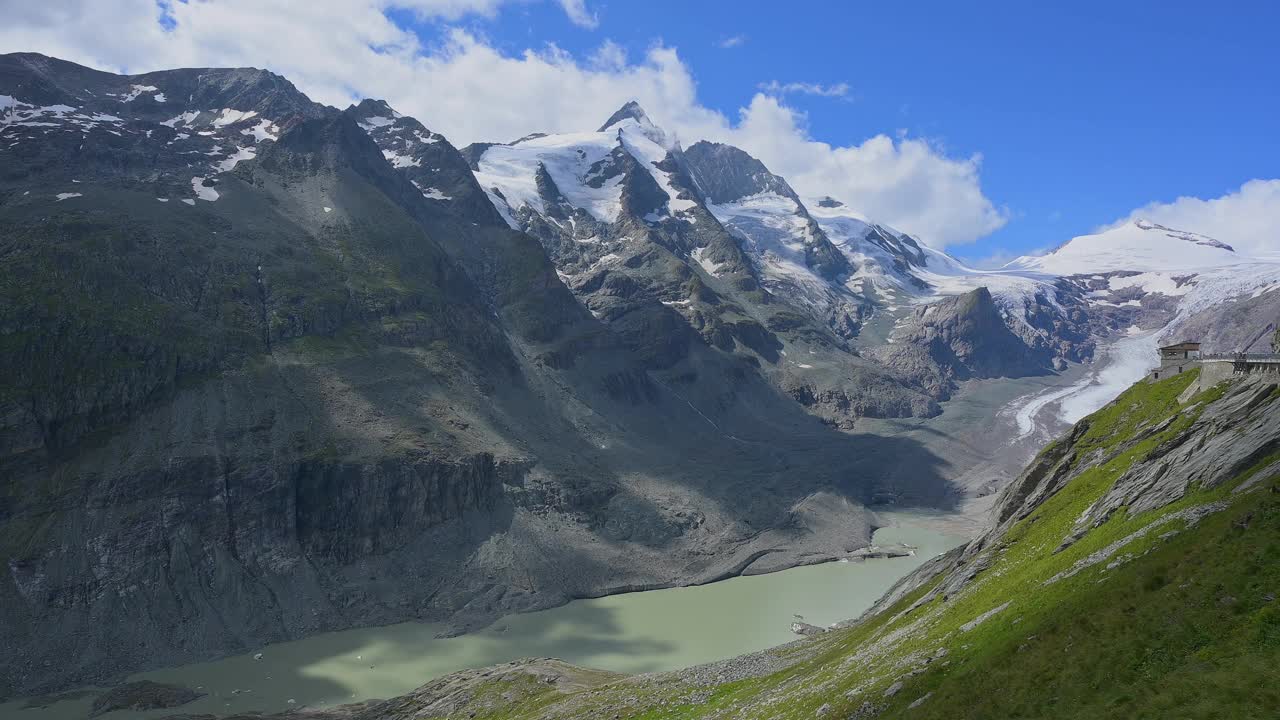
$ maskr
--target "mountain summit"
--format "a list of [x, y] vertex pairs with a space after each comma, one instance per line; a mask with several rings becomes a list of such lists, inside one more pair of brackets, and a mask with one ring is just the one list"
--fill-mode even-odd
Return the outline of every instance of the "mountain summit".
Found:
[[639, 123], [656, 127], [647, 114], [636, 100], [631, 100], [626, 103], [611, 115], [607, 121], [598, 129], [598, 132], [605, 132], [615, 125], [627, 119], [632, 119]]
[[1078, 236], [1042, 256], [1022, 256], [1004, 267], [1009, 270], [1028, 270], [1062, 276], [1123, 271], [1141, 272], [1164, 271], [1195, 271], [1239, 263], [1242, 259], [1229, 244], [1197, 233], [1170, 228], [1147, 220], [1137, 219], [1093, 234]]

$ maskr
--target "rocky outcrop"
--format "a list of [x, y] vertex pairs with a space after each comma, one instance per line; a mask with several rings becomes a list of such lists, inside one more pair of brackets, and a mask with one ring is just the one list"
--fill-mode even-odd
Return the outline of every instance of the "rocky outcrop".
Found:
[[1185, 339], [1193, 339], [1201, 343], [1204, 353], [1228, 353], [1242, 351], [1250, 341], [1257, 339], [1250, 352], [1265, 352], [1280, 339], [1270, 336], [1259, 338], [1258, 334], [1280, 317], [1280, 291], [1272, 290], [1226, 300], [1180, 317], [1161, 333], [1161, 340], [1175, 342]]
[[495, 209], [477, 182], [466, 160], [443, 135], [431, 131], [414, 118], [401, 115], [383, 101], [367, 99], [345, 110], [378, 145], [385, 158], [411, 182], [427, 201], [424, 206], [431, 212], [469, 218], [473, 222], [495, 225], [502, 222]]
[[987, 288], [981, 287], [963, 295], [951, 297], [920, 307], [897, 324], [890, 338], [891, 344], [876, 349], [875, 356], [913, 384], [939, 400], [948, 398], [956, 381], [975, 378], [1014, 377], [1051, 372], [1051, 355], [1036, 352], [1010, 331]]
[[[1205, 405], [1192, 424], [1148, 452], [1125, 473], [1100, 500], [1075, 522], [1072, 535], [1078, 535], [1105, 522], [1114, 512], [1139, 513], [1165, 506], [1182, 498], [1191, 488], [1212, 489], [1234, 478], [1263, 459], [1280, 451], [1280, 403], [1276, 402], [1276, 381], [1262, 378], [1231, 382], [1223, 396]], [[1157, 425], [1138, 434], [1138, 438], [1159, 432], [1162, 428]]]
[[[932, 577], [943, 575], [942, 581], [919, 602], [957, 594], [990, 567], [1007, 547], [1005, 535], [1068, 485], [1138, 447], [1158, 443], [1138, 455], [1093, 503], [1072, 521], [1056, 547], [1059, 552], [1118, 514], [1129, 518], [1170, 506], [1194, 490], [1210, 490], [1255, 468], [1262, 479], [1276, 472], [1275, 464], [1259, 469], [1258, 464], [1280, 451], [1280, 393], [1274, 380], [1245, 376], [1208, 389], [1183, 409], [1175, 399], [1133, 401], [1122, 395], [1102, 412], [1113, 411], [1107, 427], [1121, 424], [1126, 431], [1118, 435], [1100, 435], [1094, 425], [1101, 421], [1094, 415], [1079, 421], [1067, 435], [1047, 445], [1017, 478], [1002, 490], [993, 512], [991, 527], [981, 536], [937, 562], [928, 564], [909, 576], [876, 605], [879, 610]], [[1182, 519], [1192, 522], [1226, 505], [1209, 503], [1160, 522]], [[1125, 418], [1125, 412], [1151, 413], [1149, 420]], [[1110, 558], [1115, 549], [1100, 552], [1094, 563]], [[1120, 548], [1143, 534], [1117, 541], [1112, 548]]]
[[827, 630], [825, 628], [808, 623], [799, 621], [791, 622], [790, 628], [791, 632], [802, 637], [808, 637], [821, 634]]
[[867, 371], [856, 366], [847, 371], [851, 376], [849, 382], [836, 381], [825, 387], [801, 376], [794, 376], [783, 382], [791, 397], [811, 412], [833, 425], [846, 430], [855, 428], [857, 417], [890, 418], [907, 416], [930, 417], [939, 414], [942, 410], [936, 401], [880, 374], [874, 370]]
[[772, 192], [782, 196], [795, 197], [795, 193], [785, 180], [769, 171], [764, 164], [741, 149], [726, 144], [698, 141], [684, 151], [694, 178], [708, 200], [718, 204], [726, 203], [756, 194]]
[[854, 268], [807, 211], [800, 198], [783, 178], [772, 173], [758, 159], [731, 145], [701, 141], [691, 146], [683, 155], [688, 165], [691, 178], [710, 204], [724, 205], [755, 196], [772, 196], [789, 201], [794, 213], [794, 239], [799, 239], [803, 246], [803, 263], [818, 277], [833, 283], [830, 289], [834, 295], [839, 295], [840, 281], [852, 273]]

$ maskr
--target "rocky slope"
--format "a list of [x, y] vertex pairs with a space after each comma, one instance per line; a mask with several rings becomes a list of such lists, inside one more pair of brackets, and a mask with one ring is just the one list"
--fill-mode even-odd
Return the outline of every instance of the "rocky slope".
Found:
[[[716, 329], [694, 332], [651, 290], [627, 289], [624, 273], [597, 278], [618, 292], [586, 308], [566, 287], [538, 240], [508, 227], [448, 140], [371, 102], [343, 112], [313, 104], [283, 79], [262, 70], [193, 69], [117, 77], [35, 54], [0, 57], [0, 437], [0, 697], [110, 679], [132, 670], [210, 658], [321, 630], [418, 618], [471, 627], [495, 616], [623, 590], [695, 582], [819, 560], [866, 543], [872, 521], [862, 506], [885, 494], [945, 508], [953, 499], [934, 456], [903, 443], [836, 432], [808, 414], [737, 349], [745, 341], [769, 353], [769, 337], [737, 310], [716, 310]], [[657, 244], [635, 266], [669, 267]], [[737, 246], [718, 236], [722, 257], [733, 260]]]
[[554, 718], [619, 717], [793, 718], [988, 717], [1266, 717], [1280, 701], [1273, 675], [1280, 654], [1280, 566], [1274, 561], [1280, 545], [1280, 388], [1263, 377], [1231, 380], [1192, 395], [1193, 373], [1154, 383], [1140, 383], [1047, 447], [1004, 492], [988, 532], [910, 575], [860, 619], [771, 651], [679, 672], [614, 679], [546, 661], [531, 661], [441, 678], [404, 697], [308, 715], [314, 717], [396, 718], [405, 717]]
[[[581, 302], [661, 371], [683, 359], [693, 337], [725, 356], [753, 365], [775, 386], [832, 423], [849, 428], [858, 416], [888, 417], [937, 414], [936, 401], [850, 349], [847, 339], [857, 333], [861, 310], [856, 297], [839, 285], [852, 268], [811, 219], [799, 221], [808, 239], [793, 242], [791, 219], [779, 237], [754, 239], [724, 223], [711, 196], [726, 200], [766, 184], [794, 196], [784, 182], [737, 149], [699, 144], [687, 154], [633, 102], [620, 109], [596, 132], [530, 136], [509, 144], [488, 143], [463, 149], [480, 183], [510, 226], [531, 234], [542, 242], [563, 280]], [[774, 251], [784, 253], [799, 272], [789, 279], [760, 258]]]
[[890, 337], [891, 343], [877, 349], [876, 357], [910, 378], [913, 385], [927, 388], [935, 396], [947, 398], [956, 381], [975, 378], [1016, 377], [1050, 373], [1052, 357], [1045, 353], [1038, 353], [1008, 329], [989, 291], [983, 286], [973, 291], [919, 307], [897, 323]]

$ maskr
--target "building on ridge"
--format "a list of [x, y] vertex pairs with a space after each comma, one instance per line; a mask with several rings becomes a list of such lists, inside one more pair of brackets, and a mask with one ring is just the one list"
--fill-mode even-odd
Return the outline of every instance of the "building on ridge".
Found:
[[1159, 347], [1160, 366], [1152, 371], [1150, 379], [1157, 380], [1200, 367], [1201, 343], [1185, 341], [1180, 343]]

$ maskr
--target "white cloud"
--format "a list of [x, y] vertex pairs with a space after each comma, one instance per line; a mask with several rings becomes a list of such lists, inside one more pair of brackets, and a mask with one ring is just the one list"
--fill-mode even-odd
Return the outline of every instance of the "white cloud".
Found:
[[585, 5], [585, 0], [559, 0], [560, 4], [571, 21], [578, 26], [590, 29], [594, 29], [598, 27], [599, 23], [598, 18], [595, 13], [588, 10]]
[[844, 97], [848, 95], [850, 88], [847, 83], [840, 83], [829, 85], [823, 85], [819, 83], [796, 82], [784, 83], [774, 80], [766, 83], [759, 83], [758, 88], [767, 93], [779, 95], [795, 93], [827, 97]]
[[929, 140], [880, 134], [855, 145], [835, 146], [809, 137], [803, 114], [773, 97], [758, 93], [741, 113], [738, 125], [720, 130], [723, 140], [744, 148], [762, 160], [772, 171], [784, 176], [803, 195], [831, 195], [878, 221], [915, 235], [936, 248], [970, 242], [1005, 225], [1009, 213], [995, 207], [982, 191], [979, 176], [981, 157], [952, 158]]
[[718, 46], [723, 49], [728, 49], [741, 46], [746, 43], [748, 38], [744, 35], [740, 34], [725, 38], [718, 43]]
[[1146, 219], [1168, 227], [1200, 233], [1230, 244], [1240, 253], [1250, 255], [1280, 253], [1280, 179], [1254, 179], [1245, 183], [1237, 190], [1217, 198], [1207, 199], [1185, 196], [1168, 203], [1155, 202], [1137, 209], [1103, 229], [1111, 228], [1135, 219]]
[[441, 18], [449, 20], [456, 20], [468, 15], [474, 14], [489, 17], [494, 16], [500, 7], [506, 0], [401, 0], [397, 2], [388, 4], [414, 11], [422, 18]]
[[[789, 180], [803, 194], [833, 195], [870, 217], [916, 235], [937, 247], [971, 241], [1003, 225], [1007, 216], [983, 195], [979, 178], [980, 156], [956, 159], [928, 140], [880, 135], [843, 147], [809, 137], [805, 116], [774, 96], [759, 93], [732, 119], [699, 103], [694, 75], [674, 49], [657, 44], [633, 61], [619, 45], [608, 42], [581, 60], [553, 45], [513, 55], [457, 28], [431, 47], [387, 18], [389, 7], [445, 19], [499, 12], [505, 0], [317, 0], [302, 4], [279, 0], [236, 0], [173, 2], [159, 7], [152, 1], [30, 3], [23, 0], [0, 0], [0, 52], [32, 50], [110, 70], [136, 72], [175, 67], [258, 66], [284, 75], [317, 101], [342, 107], [362, 97], [382, 98], [460, 145], [475, 141], [507, 141], [536, 131], [557, 132], [593, 129], [618, 107], [633, 98], [686, 145], [702, 138], [739, 145]], [[564, 2], [571, 19], [595, 21], [582, 2]], [[163, 12], [171, 19], [167, 30], [158, 23]]]

